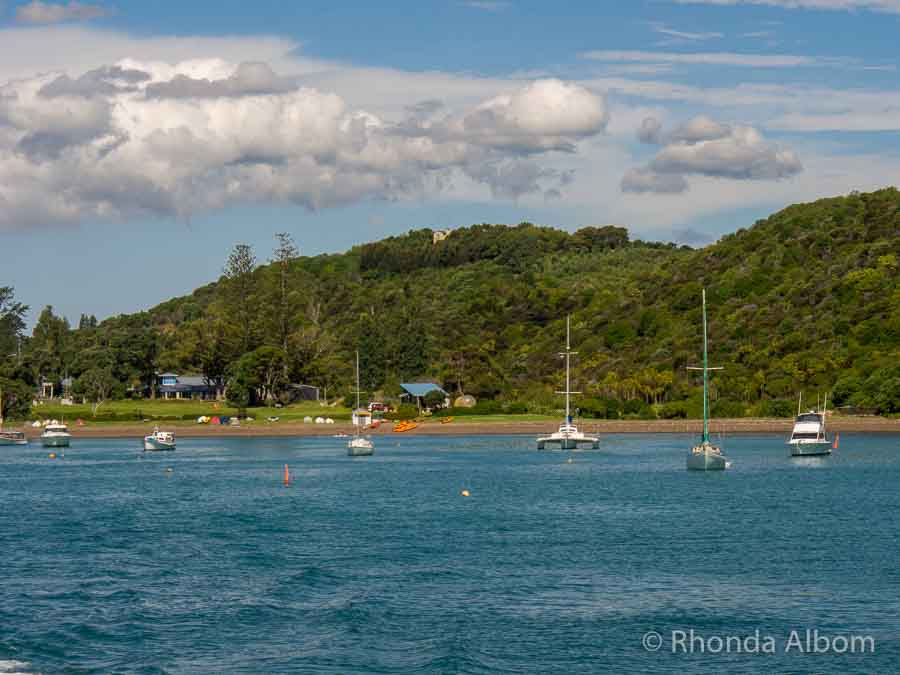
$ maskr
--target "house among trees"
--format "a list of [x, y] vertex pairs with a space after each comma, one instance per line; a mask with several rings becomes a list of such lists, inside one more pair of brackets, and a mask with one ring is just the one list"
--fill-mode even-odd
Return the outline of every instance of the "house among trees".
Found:
[[216, 400], [216, 389], [204, 376], [196, 376], [180, 375], [173, 373], [158, 374], [157, 390], [160, 396], [165, 399], [181, 399]]

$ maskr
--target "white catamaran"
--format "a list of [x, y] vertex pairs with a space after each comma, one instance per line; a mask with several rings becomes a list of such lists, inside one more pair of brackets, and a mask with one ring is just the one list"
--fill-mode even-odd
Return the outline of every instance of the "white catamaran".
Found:
[[831, 441], [827, 438], [826, 427], [827, 395], [826, 393], [824, 406], [821, 410], [817, 409], [802, 413], [802, 392], [798, 404], [798, 412], [788, 444], [790, 445], [791, 455], [797, 457], [830, 455], [832, 451]]
[[703, 432], [701, 442], [689, 451], [686, 458], [686, 465], [688, 470], [723, 470], [730, 467], [730, 463], [722, 453], [720, 448], [711, 443], [709, 435], [709, 411], [708, 374], [710, 370], [721, 370], [721, 368], [711, 368], [708, 364], [707, 349], [708, 345], [705, 288], [702, 292], [703, 338], [703, 367], [689, 367], [690, 370], [703, 370]]
[[26, 435], [21, 431], [3, 430], [3, 401], [2, 388], [0, 388], [0, 446], [13, 445], [26, 445], [28, 442]]
[[565, 419], [556, 432], [537, 439], [537, 449], [542, 450], [549, 446], [554, 446], [558, 445], [560, 450], [567, 450], [578, 449], [579, 445], [589, 445], [594, 449], [599, 449], [599, 438], [594, 436], [589, 436], [578, 430], [572, 419], [570, 411], [570, 395], [581, 393], [571, 391], [570, 376], [570, 357], [578, 353], [570, 350], [570, 317], [567, 316], [566, 351], [559, 354], [565, 357], [566, 367], [566, 384], [565, 391], [556, 393], [565, 395]]
[[359, 353], [357, 350], [356, 355], [356, 412], [354, 415], [354, 436], [348, 443], [348, 456], [371, 456], [374, 452], [374, 444], [370, 439], [360, 435], [360, 426], [359, 422], [362, 416], [359, 414], [360, 410], [360, 394]]

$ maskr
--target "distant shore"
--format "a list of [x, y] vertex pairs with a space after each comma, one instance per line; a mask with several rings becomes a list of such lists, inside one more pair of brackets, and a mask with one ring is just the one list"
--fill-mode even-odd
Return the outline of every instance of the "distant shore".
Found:
[[[163, 429], [172, 429], [180, 437], [285, 437], [289, 436], [326, 437], [354, 432], [351, 424], [309, 424], [297, 422], [270, 423], [263, 421], [243, 422], [240, 426], [224, 426], [203, 424], [141, 423], [69, 425], [74, 438], [116, 438], [139, 437], [150, 433], [156, 424]], [[468, 421], [461, 417], [450, 423], [442, 425], [438, 420], [419, 423], [418, 427], [402, 434], [393, 432], [391, 423], [382, 424], [378, 429], [366, 430], [366, 435], [537, 435], [555, 430], [554, 421]], [[580, 430], [587, 432], [604, 434], [625, 433], [701, 433], [702, 420], [585, 420], [580, 422]], [[713, 433], [790, 433], [793, 419], [761, 418], [714, 419], [711, 426]], [[829, 430], [843, 432], [900, 432], [900, 418], [867, 417], [839, 417], [828, 420]], [[41, 429], [27, 428], [26, 433], [32, 438], [39, 436]]]

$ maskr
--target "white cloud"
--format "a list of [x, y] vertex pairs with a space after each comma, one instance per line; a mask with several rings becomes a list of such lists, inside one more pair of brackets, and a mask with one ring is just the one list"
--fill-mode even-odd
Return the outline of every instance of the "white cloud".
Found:
[[585, 86], [611, 97], [622, 97], [678, 103], [709, 108], [725, 109], [765, 121], [755, 123], [765, 128], [796, 132], [841, 131], [895, 131], [900, 125], [900, 90], [846, 89], [761, 83], [753, 84], [742, 84], [732, 87], [705, 87], [654, 80], [637, 80], [613, 77], [600, 77], [581, 81]]
[[662, 127], [662, 123], [655, 117], [646, 117], [642, 122], [637, 134], [638, 138], [642, 143], [655, 144], [660, 143], [660, 136]]
[[497, 12], [505, 10], [511, 6], [511, 2], [503, 0], [465, 0], [462, 4], [467, 7], [492, 12]]
[[651, 27], [654, 32], [679, 40], [694, 42], [695, 41], [703, 41], [723, 38], [724, 34], [720, 32], [692, 32], [679, 30], [672, 28], [661, 22], [651, 22]]
[[574, 153], [577, 143], [604, 130], [608, 113], [603, 99], [576, 85], [554, 80], [536, 81], [458, 111], [431, 103], [404, 120], [391, 120], [360, 108], [351, 108], [340, 95], [293, 84], [261, 63], [228, 64], [219, 59], [200, 59], [171, 64], [128, 60], [75, 77], [49, 74], [11, 81], [0, 88], [0, 198], [6, 206], [0, 214], [0, 227], [8, 228], [93, 219], [186, 215], [244, 202], [287, 201], [315, 210], [370, 199], [389, 200], [440, 192], [459, 175], [486, 186], [498, 197], [515, 197], [531, 193], [554, 195], [570, 178], [569, 173], [540, 164], [549, 153]]
[[623, 177], [620, 185], [623, 192], [643, 193], [648, 192], [667, 194], [678, 194], [684, 192], [688, 189], [688, 183], [681, 174], [673, 174], [659, 173], [651, 169], [641, 168], [628, 170]]
[[801, 172], [803, 167], [797, 155], [792, 151], [767, 142], [757, 130], [749, 126], [721, 124], [705, 116], [698, 116], [664, 135], [650, 121], [645, 128], [656, 131], [651, 136], [665, 144], [647, 166], [627, 172], [620, 183], [623, 192], [650, 192], [673, 193], [684, 192], [688, 186], [684, 176], [695, 175], [736, 180], [775, 180], [791, 177]]
[[780, 55], [746, 54], [723, 52], [691, 53], [681, 53], [633, 50], [594, 50], [585, 52], [580, 55], [583, 59], [605, 62], [634, 62], [718, 65], [745, 67], [762, 67], [777, 68], [822, 65], [833, 62], [833, 60], [786, 54]]
[[680, 4], [701, 4], [727, 6], [736, 5], [758, 5], [778, 7], [789, 9], [806, 9], [843, 11], [864, 10], [892, 13], [900, 13], [900, 0], [674, 0]]
[[23, 23], [38, 24], [50, 24], [71, 21], [83, 21], [107, 16], [109, 11], [98, 5], [82, 3], [73, 0], [67, 3], [58, 4], [33, 0], [29, 3], [16, 8], [16, 20]]
[[829, 114], [817, 114], [789, 113], [776, 118], [767, 123], [770, 128], [786, 131], [801, 132], [818, 132], [833, 131], [858, 132], [900, 131], [900, 107], [888, 105], [879, 110], [842, 112]]

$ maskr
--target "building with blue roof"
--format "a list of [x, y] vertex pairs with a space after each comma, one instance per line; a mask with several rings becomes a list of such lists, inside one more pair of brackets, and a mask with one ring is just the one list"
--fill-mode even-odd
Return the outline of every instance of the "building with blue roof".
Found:
[[423, 408], [423, 401], [424, 397], [433, 392], [437, 392], [443, 395], [445, 399], [444, 405], [449, 406], [449, 394], [434, 382], [421, 382], [419, 383], [401, 383], [400, 386], [404, 392], [400, 397], [415, 400], [416, 404], [420, 410]]

